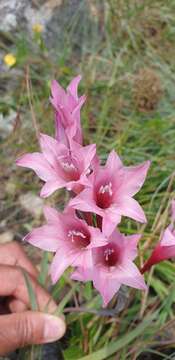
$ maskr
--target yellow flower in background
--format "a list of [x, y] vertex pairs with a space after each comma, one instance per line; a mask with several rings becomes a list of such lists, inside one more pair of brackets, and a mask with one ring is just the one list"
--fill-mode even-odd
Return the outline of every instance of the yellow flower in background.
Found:
[[42, 24], [37, 23], [35, 24], [34, 24], [32, 28], [33, 32], [38, 33], [42, 33], [44, 29]]
[[16, 58], [13, 54], [9, 53], [5, 55], [3, 61], [4, 59], [4, 63], [9, 67], [13, 67], [11, 66], [15, 65], [16, 61]]

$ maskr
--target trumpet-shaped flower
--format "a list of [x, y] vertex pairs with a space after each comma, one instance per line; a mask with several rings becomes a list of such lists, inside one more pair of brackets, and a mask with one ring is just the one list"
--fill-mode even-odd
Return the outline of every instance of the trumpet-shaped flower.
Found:
[[49, 251], [56, 252], [55, 256], [52, 263], [50, 272], [53, 283], [55, 283], [63, 273], [69, 266], [77, 266], [83, 268], [88, 268], [92, 266], [92, 249], [100, 246], [106, 245], [107, 241], [106, 239], [99, 229], [88, 226], [86, 222], [76, 217], [74, 213], [68, 211], [65, 213], [60, 213], [50, 207], [44, 207], [44, 213], [48, 224], [35, 229], [24, 238], [27, 242], [44, 250]]
[[109, 155], [105, 166], [101, 167], [97, 165], [95, 170], [90, 177], [92, 186], [83, 190], [83, 191], [70, 201], [69, 206], [86, 212], [93, 212], [102, 218], [102, 230], [108, 235], [112, 232], [121, 219], [121, 216], [127, 216], [140, 222], [146, 222], [146, 218], [142, 209], [138, 203], [133, 197], [140, 189], [144, 182], [150, 164], [149, 160], [140, 165], [136, 166], [125, 167], [116, 153], [113, 150]]
[[71, 140], [70, 148], [66, 147], [66, 145], [60, 143], [48, 135], [40, 134], [40, 141], [41, 153], [37, 152], [36, 153], [26, 154], [20, 157], [16, 162], [18, 166], [27, 167], [33, 169], [36, 173], [45, 183], [41, 191], [41, 196], [46, 197], [52, 194], [56, 190], [65, 187], [69, 190], [72, 190], [76, 192], [80, 191], [85, 185], [88, 186], [89, 184], [88, 176], [89, 168], [94, 157], [96, 152], [96, 148], [95, 144], [90, 145], [83, 147], [77, 143]]
[[172, 230], [172, 225], [168, 226], [164, 232], [162, 237], [158, 244], [156, 246], [151, 255], [144, 265], [143, 266], [141, 270], [141, 273], [143, 273], [147, 271], [154, 265], [164, 260], [171, 259], [169, 258], [175, 257], [175, 230]]
[[140, 235], [125, 236], [118, 232], [119, 231], [115, 231], [108, 237], [108, 243], [104, 246], [97, 249], [92, 249], [93, 264], [92, 269], [88, 268], [84, 269], [79, 267], [72, 275], [72, 279], [82, 281], [87, 281], [92, 280], [95, 288], [99, 291], [103, 299], [103, 305], [106, 306], [123, 283], [124, 284], [136, 288], [145, 290], [146, 286], [143, 277], [133, 261], [137, 255], [137, 245]]
[[67, 92], [62, 88], [57, 81], [53, 80], [51, 87], [51, 92], [52, 96], [51, 98], [51, 102], [55, 109], [56, 138], [59, 141], [67, 144], [67, 138], [73, 139], [82, 145], [82, 133], [80, 121], [80, 110], [86, 99], [85, 96], [78, 97], [78, 85], [81, 79], [80, 75], [73, 79], [67, 88]]

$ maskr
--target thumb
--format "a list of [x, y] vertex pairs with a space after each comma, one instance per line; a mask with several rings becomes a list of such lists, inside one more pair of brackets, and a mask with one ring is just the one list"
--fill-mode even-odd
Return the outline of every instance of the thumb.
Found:
[[41, 344], [55, 341], [59, 339], [64, 335], [66, 327], [63, 319], [62, 318], [47, 314], [38, 312], [27, 311], [22, 313], [15, 313], [8, 315], [4, 315], [0, 316], [0, 355], [4, 355], [9, 352], [25, 346], [26, 345], [37, 344]]

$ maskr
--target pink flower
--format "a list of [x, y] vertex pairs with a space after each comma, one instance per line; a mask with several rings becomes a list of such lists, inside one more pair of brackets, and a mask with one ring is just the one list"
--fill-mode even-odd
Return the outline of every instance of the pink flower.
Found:
[[80, 110], [86, 99], [85, 95], [79, 98], [77, 92], [79, 83], [81, 79], [80, 75], [73, 79], [67, 88], [67, 92], [62, 88], [57, 81], [53, 80], [51, 87], [51, 92], [52, 96], [51, 98], [51, 102], [55, 109], [56, 139], [60, 142], [67, 144], [67, 137], [73, 139], [82, 145], [82, 133], [80, 121]]
[[50, 207], [44, 207], [44, 213], [48, 224], [35, 229], [25, 237], [25, 240], [31, 244], [47, 251], [57, 252], [51, 265], [51, 269], [50, 271], [53, 283], [55, 283], [63, 273], [69, 266], [77, 266], [83, 268], [88, 268], [92, 266], [92, 249], [106, 244], [107, 240], [106, 239], [99, 229], [88, 226], [86, 222], [76, 217], [74, 213], [68, 211], [62, 214]]
[[146, 218], [142, 209], [138, 203], [133, 197], [140, 189], [144, 182], [148, 169], [150, 165], [150, 161], [147, 161], [140, 165], [136, 166], [124, 167], [118, 155], [112, 150], [104, 167], [97, 166], [93, 173], [90, 177], [92, 186], [82, 191], [80, 194], [70, 201], [69, 206], [86, 212], [92, 212], [98, 215], [102, 218], [102, 229], [107, 235], [111, 233], [120, 221], [122, 215], [127, 216], [140, 222], [146, 222]]
[[65, 145], [60, 143], [56, 140], [49, 136], [44, 134], [40, 134], [40, 144], [42, 152], [41, 153], [37, 152], [36, 153], [26, 154], [20, 157], [16, 162], [18, 166], [27, 167], [33, 169], [36, 173], [45, 183], [41, 191], [41, 197], [47, 197], [52, 194], [56, 190], [65, 187], [69, 190], [72, 190], [76, 192], [81, 191], [84, 185], [89, 186], [89, 181], [87, 176], [89, 171], [89, 168], [94, 157], [96, 152], [96, 145], [94, 144], [83, 147], [73, 141], [71, 141], [70, 149]]
[[172, 230], [172, 226], [170, 224], [164, 232], [161, 240], [157, 245], [149, 258], [143, 266], [141, 270], [141, 273], [143, 273], [147, 271], [154, 265], [164, 260], [171, 259], [169, 258], [175, 257], [175, 230]]
[[175, 219], [175, 200], [173, 200], [171, 204], [171, 223], [164, 231], [160, 241], [158, 243], [154, 249], [151, 255], [148, 259], [143, 266], [141, 270], [141, 274], [147, 271], [154, 265], [164, 260], [171, 259], [169, 258], [175, 257], [175, 231], [173, 223], [174, 223]]
[[95, 288], [99, 291], [103, 299], [103, 305], [106, 306], [123, 283], [124, 284], [136, 288], [145, 290], [146, 286], [143, 277], [136, 266], [133, 262], [137, 255], [137, 245], [140, 235], [124, 236], [119, 231], [114, 231], [108, 239], [108, 244], [102, 247], [92, 250], [93, 262], [93, 267], [84, 269], [78, 268], [72, 275], [72, 279], [82, 281], [87, 281], [92, 280]]

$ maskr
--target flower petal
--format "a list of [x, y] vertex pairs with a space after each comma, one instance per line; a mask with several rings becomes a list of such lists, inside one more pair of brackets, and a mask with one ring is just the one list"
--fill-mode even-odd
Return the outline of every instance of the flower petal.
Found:
[[102, 229], [105, 235], [107, 236], [111, 235], [111, 233], [115, 230], [116, 226], [120, 223], [121, 219], [121, 215], [119, 214], [118, 207], [114, 205], [112, 205], [112, 206], [105, 210], [104, 212], [102, 224]]
[[93, 159], [96, 154], [96, 144], [93, 144], [89, 145], [82, 147], [82, 155], [84, 159], [84, 164], [85, 172], [87, 171], [90, 166]]
[[60, 216], [59, 212], [55, 209], [49, 206], [44, 206], [44, 215], [46, 219], [49, 224], [57, 224], [57, 226], [60, 222]]
[[169, 227], [167, 227], [163, 234], [161, 241], [160, 240], [160, 245], [163, 246], [175, 246], [175, 235], [174, 235]]
[[141, 273], [143, 273], [147, 271], [154, 265], [164, 260], [167, 260], [173, 257], [175, 257], [175, 236], [171, 231], [169, 226], [164, 232], [161, 241], [158, 242], [151, 255], [148, 259], [144, 264], [141, 270]]
[[71, 279], [74, 280], [85, 282], [92, 280], [92, 269], [82, 268], [78, 267], [71, 275]]
[[57, 250], [56, 254], [52, 262], [50, 270], [51, 278], [53, 283], [56, 283], [57, 281], [68, 267], [72, 265], [79, 255], [79, 253], [78, 252], [74, 252], [72, 251], [64, 253], [62, 249], [60, 248], [61, 249]]
[[103, 211], [99, 210], [101, 209], [97, 207], [93, 198], [93, 194], [91, 190], [92, 189], [85, 189], [78, 195], [69, 202], [69, 206], [82, 211], [89, 212], [93, 212], [100, 215], [103, 214]]
[[100, 293], [103, 299], [103, 307], [105, 307], [117, 292], [119, 289], [121, 285], [121, 284], [118, 280], [114, 279], [112, 279], [107, 275], [109, 274], [104, 274], [104, 272], [101, 272], [100, 269], [98, 269], [94, 271], [93, 282], [94, 286]]
[[52, 96], [51, 101], [52, 105], [55, 107], [56, 111], [59, 105], [64, 103], [64, 101], [66, 94], [65, 90], [64, 90], [56, 80], [53, 80], [51, 84], [51, 92]]
[[109, 155], [106, 163], [105, 168], [107, 168], [110, 173], [114, 174], [118, 172], [118, 170], [122, 168], [123, 166], [122, 162], [120, 158], [114, 150], [112, 150]]
[[125, 256], [131, 260], [133, 260], [137, 257], [138, 253], [137, 245], [139, 240], [140, 240], [141, 236], [141, 234], [133, 234], [135, 235], [124, 236], [125, 248]]
[[80, 75], [79, 75], [74, 78], [72, 80], [68, 86], [67, 89], [76, 100], [78, 100], [78, 87], [79, 83], [81, 80], [82, 76]]
[[127, 259], [126, 262], [121, 263], [123, 264], [118, 265], [116, 271], [115, 270], [115, 274], [112, 275], [116, 277], [114, 278], [121, 282], [121, 283], [134, 288], [146, 290], [147, 288], [146, 284], [145, 283], [143, 275], [140, 272], [135, 264]]
[[88, 245], [88, 249], [94, 248], [96, 247], [100, 247], [106, 245], [108, 241], [104, 234], [100, 231], [100, 229], [92, 227], [93, 226], [89, 226], [89, 228], [91, 235], [91, 242], [89, 246]]
[[66, 152], [67, 149], [65, 145], [60, 143], [53, 138], [45, 134], [40, 133], [40, 143], [41, 149], [45, 157], [51, 165], [56, 166], [57, 166], [57, 160], [62, 154], [62, 153]]
[[83, 250], [79, 251], [79, 253], [78, 257], [74, 260], [73, 265], [73, 266], [82, 268], [87, 269], [91, 269], [93, 264], [92, 261], [92, 252], [89, 250]]
[[54, 192], [57, 190], [62, 188], [65, 187], [66, 183], [64, 180], [61, 180], [57, 179], [55, 180], [51, 180], [46, 182], [44, 186], [42, 188], [40, 194], [41, 197], [45, 198], [49, 196]]
[[59, 243], [58, 234], [58, 230], [56, 227], [49, 225], [45, 225], [35, 229], [25, 236], [24, 240], [37, 247], [46, 251], [51, 251], [55, 252], [58, 248], [60, 241]]
[[147, 175], [147, 173], [151, 163], [150, 161], [147, 161], [142, 164], [135, 166], [125, 167], [124, 169], [125, 173], [123, 183], [120, 188], [120, 192], [124, 192], [126, 195], [133, 196], [140, 190], [144, 182]]
[[30, 168], [35, 171], [35, 172], [42, 180], [46, 181], [56, 176], [56, 173], [45, 158], [43, 154], [39, 153], [35, 152], [37, 153], [29, 153], [22, 156], [18, 159], [17, 158], [16, 164], [19, 166]]
[[119, 211], [120, 214], [131, 218], [142, 223], [146, 223], [147, 221], [143, 210], [139, 204], [135, 199], [128, 196], [123, 196], [123, 198], [119, 198], [117, 204]]

